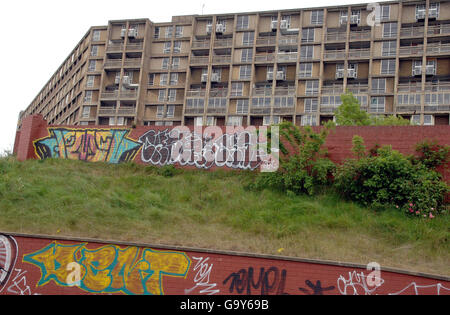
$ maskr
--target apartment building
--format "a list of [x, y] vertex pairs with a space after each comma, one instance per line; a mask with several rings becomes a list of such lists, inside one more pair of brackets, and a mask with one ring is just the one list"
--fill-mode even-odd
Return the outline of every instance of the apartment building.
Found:
[[175, 125], [265, 125], [289, 120], [297, 125], [319, 125], [334, 118], [333, 112], [341, 104], [340, 95], [345, 91], [350, 91], [359, 99], [362, 108], [373, 114], [394, 114], [409, 119], [414, 123], [426, 125], [449, 124], [450, 104], [450, 1], [438, 0], [401, 0], [372, 4], [350, 5], [288, 10], [210, 15], [176, 16], [168, 23], [154, 23], [147, 19], [111, 21], [105, 26], [91, 28], [20, 117], [18, 127], [26, 115], [41, 113], [50, 124], [123, 126], [142, 125], [170, 126]]

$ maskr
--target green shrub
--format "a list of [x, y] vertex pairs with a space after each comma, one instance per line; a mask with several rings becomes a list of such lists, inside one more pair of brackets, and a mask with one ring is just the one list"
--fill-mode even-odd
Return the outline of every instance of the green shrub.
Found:
[[336, 168], [334, 187], [346, 198], [368, 206], [375, 204], [393, 205], [409, 214], [420, 215], [432, 213], [434, 215], [444, 210], [444, 203], [445, 195], [449, 190], [447, 185], [441, 179], [441, 175], [420, 163], [415, 164], [407, 157], [389, 147], [384, 147], [377, 150], [376, 155], [370, 155], [357, 160], [351, 159]]
[[420, 163], [428, 168], [435, 169], [440, 166], [448, 167], [448, 165], [450, 162], [450, 146], [446, 145], [441, 145], [434, 141], [426, 140], [416, 145], [416, 151], [418, 154], [418, 156], [414, 158], [416, 162]]

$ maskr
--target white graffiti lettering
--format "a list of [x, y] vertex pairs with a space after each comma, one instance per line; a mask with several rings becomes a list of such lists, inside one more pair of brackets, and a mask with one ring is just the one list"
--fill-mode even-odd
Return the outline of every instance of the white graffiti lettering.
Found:
[[359, 273], [355, 271], [348, 273], [348, 279], [341, 275], [337, 281], [337, 285], [339, 292], [343, 295], [370, 295], [374, 293], [379, 287], [383, 285], [384, 280], [380, 278], [374, 278], [372, 277], [370, 282], [376, 284], [373, 286], [368, 285], [367, 277], [363, 272]]
[[217, 285], [216, 283], [210, 283], [210, 275], [214, 264], [208, 264], [209, 256], [208, 258], [198, 257], [193, 257], [193, 259], [197, 261], [197, 263], [194, 268], [194, 271], [198, 271], [194, 279], [195, 286], [190, 289], [185, 290], [185, 294], [189, 294], [197, 288], [204, 288], [199, 291], [202, 294], [212, 295], [216, 294], [220, 292], [220, 290], [216, 289]]
[[435, 290], [437, 291], [432, 293], [440, 296], [441, 290], [449, 291], [450, 293], [450, 288], [448, 288], [444, 287], [441, 283], [439, 283], [432, 285], [418, 285], [414, 282], [413, 282], [403, 289], [395, 293], [391, 293], [388, 295], [400, 295], [412, 288], [413, 291], [415, 295], [421, 295], [419, 290], [424, 290], [437, 289]]

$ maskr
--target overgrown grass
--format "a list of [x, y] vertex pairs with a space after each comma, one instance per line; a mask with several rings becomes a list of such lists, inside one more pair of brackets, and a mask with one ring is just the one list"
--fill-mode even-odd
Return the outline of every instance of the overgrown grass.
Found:
[[94, 238], [239, 251], [351, 262], [365, 264], [374, 261], [386, 266], [437, 274], [449, 275], [449, 215], [440, 216], [432, 220], [408, 217], [395, 209], [367, 209], [341, 199], [330, 191], [314, 196], [300, 196], [266, 190], [261, 192], [249, 190], [247, 184], [253, 181], [255, 174], [246, 172], [208, 171], [183, 171], [166, 168], [160, 169], [132, 164], [115, 165], [95, 164], [62, 160], [28, 161], [20, 163], [11, 157], [0, 158], [0, 231]]

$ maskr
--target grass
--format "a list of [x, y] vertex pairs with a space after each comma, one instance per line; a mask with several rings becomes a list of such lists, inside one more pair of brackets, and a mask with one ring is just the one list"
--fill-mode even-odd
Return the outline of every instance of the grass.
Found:
[[344, 201], [330, 191], [316, 196], [295, 196], [267, 190], [260, 192], [248, 190], [246, 184], [252, 180], [255, 174], [244, 172], [173, 171], [169, 169], [159, 169], [132, 164], [115, 165], [95, 164], [62, 160], [28, 161], [19, 163], [12, 157], [0, 158], [0, 231], [106, 239], [111, 240], [228, 250], [350, 262], [364, 264], [374, 261], [384, 266], [434, 274], [449, 275], [449, 215], [440, 216], [433, 220], [410, 218], [394, 209], [377, 210], [367, 209], [353, 203]]

